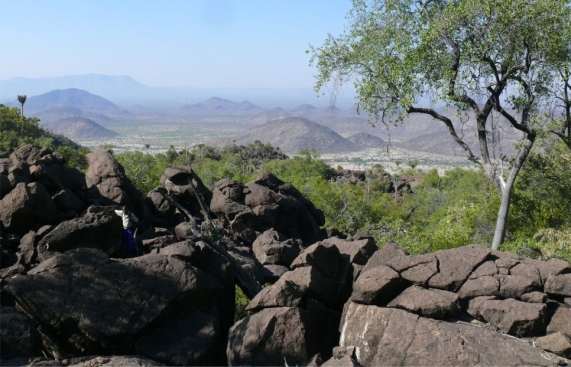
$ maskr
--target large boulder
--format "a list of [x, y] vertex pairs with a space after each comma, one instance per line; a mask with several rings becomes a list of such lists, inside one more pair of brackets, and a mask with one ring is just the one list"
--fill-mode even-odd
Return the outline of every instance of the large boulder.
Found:
[[448, 323], [421, 317], [403, 310], [364, 305], [348, 302], [340, 327], [341, 331], [340, 347], [355, 347], [355, 357], [362, 366], [465, 366], [469, 365], [492, 366], [514, 366], [527, 365], [550, 366], [554, 363], [542, 357], [543, 351], [519, 340], [482, 328], [464, 324]]
[[384, 305], [390, 301], [405, 288], [408, 284], [397, 272], [385, 265], [381, 265], [370, 269], [361, 274], [355, 282], [353, 286], [353, 292], [351, 296], [351, 300], [358, 303], [380, 305]]
[[119, 205], [127, 205], [130, 209], [138, 218], [142, 229], [149, 227], [152, 221], [152, 215], [147, 203], [125, 174], [124, 169], [115, 159], [112, 153], [108, 149], [98, 148], [85, 156], [89, 167], [85, 177], [87, 187], [97, 191], [101, 199], [101, 204], [108, 205], [118, 204]]
[[468, 278], [474, 269], [484, 262], [491, 251], [489, 248], [479, 245], [471, 245], [453, 249], [437, 251], [435, 255], [438, 260], [438, 273], [431, 277], [427, 284], [431, 287], [452, 291], [457, 291]]
[[39, 252], [53, 251], [62, 252], [76, 248], [83, 247], [99, 249], [111, 256], [117, 254], [121, 249], [121, 237], [122, 221], [113, 211], [93, 214], [87, 214], [81, 217], [72, 219], [61, 223], [39, 241], [38, 248]]
[[[161, 177], [161, 182], [166, 190], [167, 196], [171, 196], [177, 202], [185, 207], [194, 216], [202, 217], [204, 215], [198, 199], [195, 194], [195, 189], [208, 208], [212, 199], [212, 192], [204, 185], [202, 181], [190, 167], [186, 166], [173, 168], [167, 168]], [[157, 197], [153, 197], [153, 202], [157, 205]], [[191, 186], [191, 183], [194, 187], [194, 190]]]
[[504, 300], [485, 300], [479, 307], [478, 314], [484, 320], [497, 327], [505, 333], [516, 336], [531, 336], [544, 334], [546, 329], [546, 304], [522, 302], [514, 299], [506, 299]]
[[266, 366], [291, 365], [299, 365], [307, 360], [316, 353], [317, 347], [315, 332], [307, 312], [299, 308], [282, 307], [265, 309], [236, 323], [230, 330], [227, 351], [228, 365]]
[[292, 186], [283, 182], [276, 177], [263, 171], [257, 179], [244, 185], [230, 179], [223, 179], [215, 183], [210, 209], [218, 219], [236, 233], [240, 233], [249, 228], [262, 232], [272, 228], [283, 234], [288, 238], [297, 238], [306, 240], [319, 233], [319, 226], [324, 225], [324, 217], [322, 212], [315, 208], [313, 204], [306, 199]]
[[49, 224], [57, 222], [58, 216], [57, 210], [47, 190], [40, 183], [18, 183], [15, 188], [0, 201], [0, 220], [7, 232], [13, 232], [22, 235], [26, 233], [33, 228], [38, 228], [44, 224]]
[[[33, 324], [26, 316], [11, 308], [0, 306], [0, 359], [4, 360], [18, 358], [32, 358], [37, 357], [40, 353], [40, 337], [38, 332]], [[5, 365], [4, 362], [0, 364]]]
[[281, 265], [289, 267], [293, 261], [298, 256], [302, 249], [302, 244], [300, 240], [288, 239], [280, 233], [273, 229], [269, 229], [256, 238], [252, 246], [252, 249], [257, 259], [264, 265]]
[[405, 290], [390, 302], [388, 303], [387, 307], [399, 308], [425, 317], [429, 317], [439, 319], [443, 319], [455, 316], [459, 314], [461, 310], [458, 295], [452, 292], [436, 289], [427, 289], [417, 286], [412, 286]]
[[51, 353], [56, 357], [96, 354], [128, 354], [134, 342], [153, 331], [157, 326], [174, 318], [181, 312], [198, 309], [209, 304], [219, 296], [223, 288], [218, 281], [197, 268], [175, 258], [158, 255], [149, 255], [127, 260], [111, 260], [105, 253], [94, 249], [80, 248], [57, 255], [43, 262], [24, 276], [12, 279], [5, 289], [14, 299], [17, 307], [25, 312], [33, 321], [41, 326], [45, 345], [50, 345]]

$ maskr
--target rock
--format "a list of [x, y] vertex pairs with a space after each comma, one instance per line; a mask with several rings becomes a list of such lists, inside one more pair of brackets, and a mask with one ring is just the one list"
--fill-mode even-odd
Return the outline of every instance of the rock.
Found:
[[523, 263], [528, 265], [538, 270], [541, 276], [542, 282], [545, 283], [549, 276], [555, 276], [561, 274], [571, 273], [571, 266], [568, 262], [558, 259], [552, 258], [545, 261], [530, 259], [523, 259]]
[[31, 181], [29, 166], [25, 163], [20, 162], [16, 162], [10, 166], [8, 172], [8, 176], [7, 176], [11, 186], [14, 187], [20, 183], [29, 184]]
[[521, 257], [513, 253], [496, 251], [497, 250], [492, 250], [490, 255], [490, 259], [494, 261], [498, 269], [502, 269], [506, 270], [500, 274], [509, 274], [510, 269], [523, 261], [524, 261]]
[[230, 329], [228, 345], [226, 353], [229, 365], [271, 366], [283, 365], [285, 360], [290, 365], [298, 365], [307, 360], [316, 353], [315, 336], [311, 323], [306, 311], [296, 308], [281, 307], [265, 309], [256, 314], [247, 317], [239, 321]]
[[468, 314], [476, 319], [480, 319], [481, 320], [483, 319], [480, 313], [480, 309], [484, 302], [490, 300], [497, 300], [497, 297], [491, 296], [478, 296], [466, 302], [465, 307], [465, 309]]
[[417, 286], [413, 286], [406, 289], [389, 303], [387, 307], [399, 308], [422, 316], [440, 319], [448, 318], [456, 315], [460, 312], [459, 297], [455, 293], [437, 289], [427, 289]]
[[319, 226], [324, 224], [323, 213], [317, 209], [292, 186], [284, 183], [274, 176], [263, 171], [257, 179], [244, 185], [230, 179], [222, 179], [214, 184], [213, 197], [209, 207], [212, 213], [226, 226], [236, 233], [241, 233], [247, 228], [257, 231], [262, 232], [272, 228], [290, 238], [308, 239], [319, 233]]
[[[163, 366], [161, 363], [145, 358], [137, 356], [98, 356], [100, 357], [90, 358], [80, 362], [74, 363], [75, 358], [71, 360], [73, 364], [70, 364], [69, 367], [126, 367], [124, 366], [140, 367]], [[40, 364], [43, 365], [43, 362]]]
[[537, 338], [535, 341], [538, 347], [562, 356], [571, 357], [571, 338], [567, 335], [561, 332], [556, 333]]
[[341, 323], [340, 347], [354, 346], [356, 359], [363, 366], [466, 366], [470, 365], [491, 366], [509, 366], [530, 365], [549, 366], [554, 363], [541, 357], [543, 351], [531, 345], [486, 329], [469, 325], [448, 323], [421, 317], [398, 309], [382, 308], [370, 305], [361, 305], [350, 302], [346, 306], [346, 311]]
[[55, 223], [57, 219], [57, 210], [47, 190], [41, 185], [37, 183], [24, 184], [20, 182], [15, 188], [0, 201], [0, 222], [2, 222], [7, 232], [13, 232], [22, 235], [26, 233], [33, 228], [45, 224]]
[[546, 279], [545, 284], [545, 292], [550, 295], [560, 296], [567, 297], [571, 297], [571, 274], [559, 274], [561, 275], [550, 276]]
[[387, 261], [387, 265], [400, 273], [403, 278], [416, 285], [425, 286], [429, 279], [431, 279], [438, 271], [438, 263], [435, 254], [422, 254], [424, 255], [407, 256], [409, 255], [401, 256], [396, 256]]
[[281, 279], [271, 286], [263, 288], [250, 302], [246, 308], [246, 311], [253, 311], [255, 312], [265, 308], [288, 307], [299, 307], [302, 301], [303, 291], [299, 286], [293, 282], [288, 280], [281, 280]]
[[203, 182], [189, 166], [181, 166], [183, 167], [167, 168], [161, 177], [161, 181], [169, 195], [177, 202], [185, 207], [194, 216], [203, 216], [199, 201], [190, 185], [191, 182], [208, 207], [211, 203], [212, 197], [212, 192], [204, 186]]
[[541, 288], [539, 284], [534, 281], [534, 279], [526, 277], [514, 275], [502, 275], [498, 274], [494, 277], [499, 280], [500, 290], [500, 296], [503, 298], [511, 298], [520, 299], [523, 294], [535, 291], [539, 291]]
[[100, 250], [81, 248], [60, 254], [42, 263], [27, 275], [14, 278], [3, 288], [15, 299], [17, 306], [25, 311], [43, 330], [44, 344], [47, 337], [51, 344], [59, 346], [67, 353], [74, 355], [85, 355], [101, 353], [123, 354], [128, 353], [133, 342], [152, 331], [156, 326], [175, 317], [177, 313], [199, 308], [210, 303], [221, 294], [222, 287], [218, 281], [200, 270], [175, 258], [158, 255], [148, 255], [128, 260], [111, 260]]
[[498, 269], [494, 261], [486, 261], [475, 269], [469, 277], [469, 279], [476, 279], [485, 276], [492, 276], [496, 274], [498, 274]]
[[183, 222], [176, 225], [175, 230], [175, 235], [178, 240], [196, 239], [200, 237], [199, 236], [197, 236], [196, 230], [197, 231], [191, 223], [187, 222]]
[[518, 301], [514, 299], [507, 299], [505, 300], [488, 300], [483, 302], [479, 308], [479, 313], [484, 320], [497, 327], [502, 331], [508, 334], [520, 337], [539, 335], [545, 333], [546, 328], [545, 317], [546, 305], [542, 304], [530, 303]]
[[16, 358], [32, 358], [40, 355], [40, 337], [35, 327], [27, 317], [15, 310], [9, 307], [0, 307], [0, 343], [1, 359], [4, 360]]
[[252, 249], [256, 257], [262, 265], [281, 265], [289, 267], [292, 262], [299, 254], [302, 248], [302, 242], [298, 240], [287, 239], [281, 234], [273, 229], [269, 229], [256, 238], [252, 246]]
[[522, 301], [532, 303], [545, 303], [548, 296], [544, 293], [536, 291], [533, 292], [531, 292], [522, 294], [521, 299]]
[[562, 332], [570, 336], [571, 336], [571, 309], [565, 306], [557, 305], [546, 329], [546, 333], [549, 334], [558, 332]]
[[154, 215], [167, 218], [171, 217], [175, 214], [176, 208], [173, 204], [171, 200], [169, 200], [167, 194], [167, 190], [163, 187], [157, 187], [149, 192], [147, 195], [147, 201], [151, 204], [150, 207]]
[[474, 269], [482, 263], [483, 263], [491, 251], [489, 248], [479, 245], [470, 245], [459, 248], [437, 251], [435, 254], [439, 262], [439, 272], [432, 277], [427, 284], [431, 287], [452, 291], [457, 291], [468, 278]]
[[165, 235], [150, 239], [142, 240], [142, 246], [145, 252], [149, 252], [154, 251], [157, 253], [163, 248], [175, 243], [177, 240], [174, 235]]
[[58, 153], [53, 154], [53, 152], [50, 148], [37, 146], [30, 144], [26, 145], [18, 149], [13, 153], [12, 158], [13, 163], [21, 162], [25, 163], [29, 165], [33, 165], [41, 163], [63, 163], [63, 157]]
[[152, 218], [152, 214], [146, 202], [127, 176], [126, 176], [123, 168], [115, 159], [109, 150], [102, 148], [97, 148], [85, 156], [89, 167], [85, 177], [86, 183], [88, 188], [96, 189], [100, 195], [104, 204], [111, 205], [115, 204], [122, 205], [127, 205], [130, 209], [139, 219], [139, 228], [143, 230], [150, 226]]
[[346, 356], [339, 359], [332, 357], [320, 366], [325, 367], [336, 367], [355, 366], [360, 366], [360, 365], [357, 361], [352, 358], [348, 356]]
[[282, 276], [290, 270], [287, 267], [279, 265], [266, 265], [262, 267], [265, 269], [265, 273], [263, 279], [263, 281], [259, 281], [261, 285], [262, 284], [268, 283], [273, 284], [277, 282], [281, 276]]
[[469, 299], [481, 296], [499, 296], [500, 292], [500, 285], [498, 279], [492, 276], [487, 275], [471, 279], [468, 279], [462, 286], [459, 290], [458, 294], [461, 299]]
[[353, 285], [353, 291], [351, 295], [351, 300], [358, 303], [379, 305], [383, 305], [390, 301], [407, 286], [407, 282], [402, 279], [398, 273], [387, 266], [382, 265], [363, 272]]
[[0, 199], [1, 199], [11, 191], [13, 187], [7, 175], [1, 174], [0, 175]]
[[150, 334], [137, 341], [134, 350], [139, 354], [170, 365], [189, 366], [204, 366], [223, 365], [225, 361], [219, 347], [221, 337], [217, 317], [198, 311], [189, 311], [165, 324], [161, 325]]
[[[228, 254], [237, 261], [239, 265], [252, 274], [260, 284], [265, 284], [266, 282], [275, 283], [279, 278], [282, 274], [274, 276], [272, 274], [268, 274], [268, 272], [265, 268], [257, 259], [251, 252], [250, 248], [238, 248], [233, 246], [228, 248]], [[286, 273], [290, 269], [285, 268], [284, 267]], [[278, 266], [271, 266], [274, 267], [280, 267]]]
[[324, 277], [322, 274], [312, 267], [302, 267], [288, 272], [281, 277], [278, 283], [290, 281], [296, 284], [304, 294], [316, 300], [321, 302], [330, 308], [337, 309], [339, 304], [347, 300], [339, 296], [338, 292], [339, 288], [339, 282], [329, 278]]
[[54, 251], [61, 252], [81, 247], [99, 249], [111, 256], [117, 254], [121, 249], [121, 235], [122, 223], [120, 218], [113, 213], [108, 212], [106, 213], [92, 214], [62, 222], [38, 242], [38, 252]]
[[336, 246], [343, 257], [346, 257], [349, 261], [351, 263], [362, 265], [366, 264], [371, 256], [378, 250], [372, 239], [366, 239], [354, 241], [348, 241], [334, 237], [321, 241], [325, 245]]
[[524, 263], [521, 263], [516, 265], [510, 269], [510, 275], [525, 277], [530, 279], [534, 283], [538, 286], [541, 287], [543, 283], [540, 272], [536, 269]]
[[334, 246], [327, 246], [319, 242], [312, 245], [303, 250], [296, 259], [292, 262], [290, 266], [292, 270], [300, 267], [311, 266], [314, 268], [326, 277], [331, 278], [335, 278], [336, 275], [340, 273], [342, 265], [342, 259], [338, 247]]
[[382, 248], [373, 253], [367, 262], [364, 269], [363, 268], [363, 273], [372, 268], [382, 265], [386, 265], [391, 258], [399, 256], [407, 256], [406, 252], [393, 243], [386, 243]]
[[199, 264], [200, 259], [200, 255], [193, 245], [190, 241], [181, 241], [183, 242], [178, 242], [160, 249], [159, 254], [166, 256], [171, 256], [177, 258], [181, 260], [189, 263], [195, 266]]
[[56, 207], [59, 211], [63, 211], [72, 210], [76, 213], [81, 213], [85, 209], [85, 205], [71, 190], [67, 189], [62, 189], [52, 196], [52, 199]]

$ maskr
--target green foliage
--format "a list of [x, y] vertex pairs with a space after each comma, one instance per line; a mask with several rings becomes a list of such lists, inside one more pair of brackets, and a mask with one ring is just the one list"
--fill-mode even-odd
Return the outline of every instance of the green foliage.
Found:
[[249, 303], [250, 301], [245, 295], [239, 286], [235, 285], [235, 305], [234, 322], [236, 322], [242, 319], [247, 316], [248, 312], [245, 309]]
[[571, 153], [561, 140], [553, 141], [545, 141], [539, 146], [533, 150], [519, 176], [517, 186], [513, 196], [513, 202], [510, 215], [512, 237], [530, 237], [543, 228], [552, 228], [559, 229], [571, 226]]
[[41, 138], [45, 133], [38, 125], [39, 120], [36, 118], [24, 118], [16, 107], [10, 108], [0, 104], [0, 157], [8, 157], [10, 153], [27, 144], [31, 144], [35, 142], [35, 140]]
[[89, 149], [85, 148], [75, 149], [69, 146], [61, 146], [55, 150], [60, 153], [65, 159], [68, 166], [76, 168], [84, 172], [88, 169], [87, 161], [85, 159], [85, 155], [89, 153]]

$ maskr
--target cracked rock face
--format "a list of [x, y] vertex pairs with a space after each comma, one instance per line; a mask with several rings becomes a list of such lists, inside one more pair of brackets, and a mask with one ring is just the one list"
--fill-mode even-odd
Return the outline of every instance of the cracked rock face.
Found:
[[18, 306], [35, 322], [42, 326], [44, 337], [66, 346], [67, 351], [82, 355], [128, 351], [131, 343], [150, 331], [159, 323], [166, 321], [178, 312], [201, 307], [214, 300], [222, 288], [218, 281], [200, 270], [172, 257], [149, 255], [127, 260], [113, 260], [99, 250], [81, 248], [57, 255], [42, 263], [27, 275], [14, 278], [4, 289], [14, 297]]
[[531, 345], [476, 326], [442, 322], [417, 316], [406, 311], [349, 302], [346, 306], [345, 316], [341, 324], [340, 347], [354, 346], [356, 359], [363, 366], [411, 366], [426, 365], [441, 366], [494, 365], [511, 366], [530, 365], [549, 366], [554, 363], [541, 357], [542, 350]]

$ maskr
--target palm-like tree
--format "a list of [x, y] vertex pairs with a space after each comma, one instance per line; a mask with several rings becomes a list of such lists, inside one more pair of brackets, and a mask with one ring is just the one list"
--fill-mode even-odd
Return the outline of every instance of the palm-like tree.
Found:
[[24, 108], [24, 104], [25, 104], [27, 97], [27, 95], [18, 95], [17, 99], [21, 104], [21, 113], [22, 117], [24, 116], [23, 112]]

